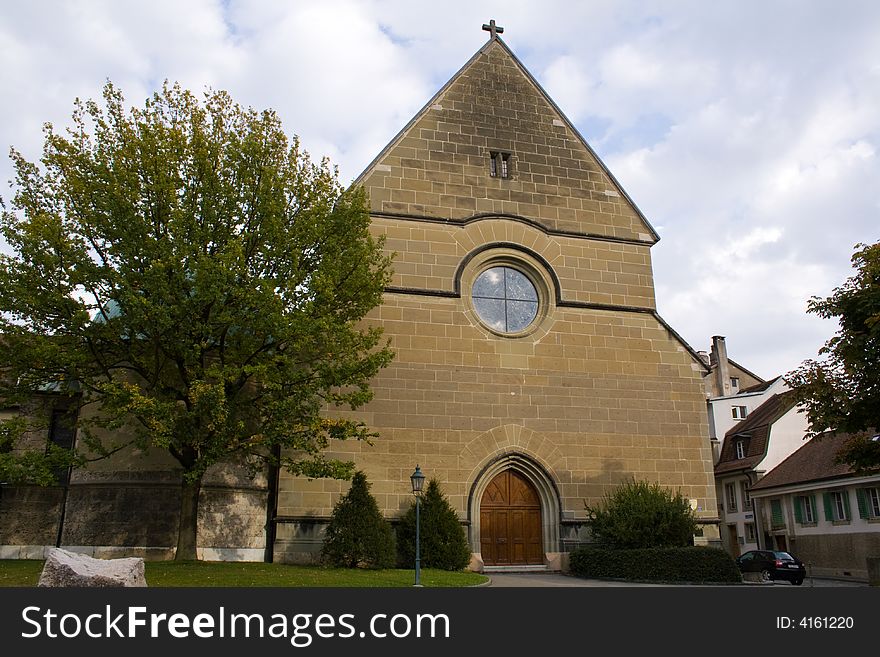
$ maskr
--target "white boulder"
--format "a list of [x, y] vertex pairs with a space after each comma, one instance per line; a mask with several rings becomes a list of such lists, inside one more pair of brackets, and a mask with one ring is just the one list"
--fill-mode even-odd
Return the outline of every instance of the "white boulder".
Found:
[[38, 587], [147, 587], [143, 558], [99, 559], [53, 547], [49, 552], [38, 583]]

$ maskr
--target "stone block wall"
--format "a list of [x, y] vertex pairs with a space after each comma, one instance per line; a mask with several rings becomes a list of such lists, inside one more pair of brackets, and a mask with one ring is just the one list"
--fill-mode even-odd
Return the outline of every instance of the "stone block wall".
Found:
[[[68, 492], [61, 543], [65, 548], [99, 557], [139, 556], [150, 559], [172, 559], [176, 547], [180, 501], [180, 475], [173, 471], [130, 470], [118, 471], [103, 469], [99, 473], [75, 472]], [[264, 560], [267, 492], [265, 477], [227, 482], [229, 470], [221, 470], [208, 477], [202, 489], [199, 513], [199, 557], [209, 560], [260, 561]], [[64, 490], [60, 487], [45, 488], [29, 487], [4, 487], [0, 507], [0, 558], [41, 558], [46, 547], [55, 545]]]
[[0, 559], [42, 558], [43, 547], [55, 544], [64, 490], [60, 487], [16, 486], [3, 486], [0, 490]]
[[832, 577], [868, 581], [868, 557], [880, 557], [880, 531], [870, 533], [844, 533], [840, 534], [806, 535], [790, 537], [791, 544], [790, 551], [808, 566], [808, 575], [819, 577]]
[[[483, 49], [360, 177], [372, 201], [374, 234], [385, 237], [386, 252], [395, 254], [394, 277], [382, 304], [367, 319], [385, 328], [397, 359], [373, 380], [374, 401], [355, 412], [342, 414], [364, 421], [381, 435], [373, 444], [335, 444], [331, 456], [352, 460], [367, 474], [380, 507], [390, 520], [400, 516], [411, 503], [409, 476], [417, 463], [427, 475], [437, 477], [469, 531], [472, 549], [479, 550], [479, 495], [483, 475], [503, 458], [533, 473], [549, 502], [543, 517], [547, 558], [586, 541], [585, 508], [627, 478], [646, 479], [680, 491], [693, 501], [704, 527], [704, 542], [717, 543], [717, 510], [702, 377], [706, 367], [656, 315], [650, 249], [657, 236], [598, 160], [501, 44], [493, 42]], [[333, 481], [309, 481], [282, 475], [278, 496], [279, 530], [275, 553], [280, 559], [303, 560], [314, 554], [322, 526], [348, 483]], [[505, 336], [489, 328], [476, 313], [470, 290], [479, 273], [493, 266], [511, 266], [530, 278], [538, 293], [538, 317], [527, 331]], [[495, 150], [511, 152], [511, 174], [507, 179], [489, 175], [489, 157]]]
[[[374, 212], [459, 220], [479, 214], [508, 214], [532, 218], [550, 230], [594, 234], [655, 242], [653, 233], [592, 152], [505, 48], [495, 41], [480, 52], [439, 95], [433, 104], [411, 124], [358, 181], [368, 188]], [[489, 160], [492, 152], [511, 153], [509, 178], [489, 176]]]

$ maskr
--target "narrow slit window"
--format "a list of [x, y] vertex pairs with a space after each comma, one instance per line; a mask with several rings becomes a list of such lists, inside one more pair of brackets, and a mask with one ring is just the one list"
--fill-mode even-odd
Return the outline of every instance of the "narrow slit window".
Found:
[[490, 153], [490, 177], [509, 178], [510, 176], [510, 153], [496, 151]]

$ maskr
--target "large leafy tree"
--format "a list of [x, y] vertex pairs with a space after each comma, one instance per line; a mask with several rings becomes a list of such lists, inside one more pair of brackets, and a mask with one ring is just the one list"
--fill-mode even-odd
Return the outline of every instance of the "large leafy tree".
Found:
[[808, 311], [824, 318], [837, 318], [840, 330], [819, 350], [820, 360], [806, 360], [796, 371], [787, 374], [786, 381], [794, 389], [807, 414], [810, 434], [814, 436], [828, 429], [853, 434], [852, 438], [838, 454], [838, 460], [862, 470], [880, 467], [880, 441], [873, 439], [880, 427], [880, 242], [872, 245], [857, 245], [852, 261], [856, 273], [827, 298], [813, 297], [808, 304]]
[[[72, 127], [62, 135], [47, 124], [42, 162], [33, 164], [13, 150], [16, 177], [11, 207], [3, 206], [2, 233], [12, 252], [0, 258], [0, 363], [6, 371], [0, 382], [0, 406], [46, 390], [78, 400], [81, 443], [94, 456], [118, 449], [121, 435], [140, 448], [165, 448], [181, 466], [183, 488], [177, 559], [195, 559], [199, 490], [207, 468], [233, 458], [258, 464], [274, 461], [297, 475], [350, 477], [352, 466], [323, 456], [330, 439], [370, 439], [373, 435], [358, 421], [328, 417], [328, 407], [356, 408], [370, 399], [369, 381], [393, 356], [379, 329], [361, 321], [379, 302], [392, 265], [368, 231], [369, 217], [362, 189], [343, 189], [328, 162], [312, 163], [296, 139], [288, 140], [275, 113], [242, 108], [224, 92], [206, 92], [203, 98], [168, 83], [140, 108], [127, 109], [121, 92], [108, 82], [101, 102], [76, 102]], [[14, 426], [6, 424], [6, 457], [24, 468], [33, 455], [11, 446]]]

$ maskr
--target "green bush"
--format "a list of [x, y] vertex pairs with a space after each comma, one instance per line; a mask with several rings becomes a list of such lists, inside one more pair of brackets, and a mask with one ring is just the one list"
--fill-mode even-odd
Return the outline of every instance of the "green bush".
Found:
[[394, 534], [390, 525], [383, 517], [374, 498], [370, 493], [365, 473], [358, 471], [353, 477], [350, 490], [335, 505], [323, 544], [321, 555], [324, 562], [333, 566], [354, 568], [358, 567], [379, 568], [393, 567], [395, 558], [395, 547]]
[[697, 524], [688, 500], [679, 493], [675, 493], [654, 483], [629, 481], [605, 496], [600, 507], [586, 507], [590, 518], [589, 524], [593, 539], [600, 546], [626, 549], [660, 547], [682, 547], [692, 544], [692, 539], [697, 529]]
[[607, 578], [667, 582], [741, 582], [741, 575], [732, 557], [721, 548], [692, 547], [631, 549], [624, 550], [595, 547], [579, 548], [570, 553], [570, 572], [574, 575], [587, 578]]
[[[463, 570], [469, 563], [471, 554], [463, 528], [455, 512], [442, 492], [439, 483], [436, 479], [431, 479], [422, 497], [420, 512], [420, 548], [421, 566], [452, 571]], [[415, 502], [397, 526], [398, 566], [408, 568], [413, 567], [415, 556]]]

